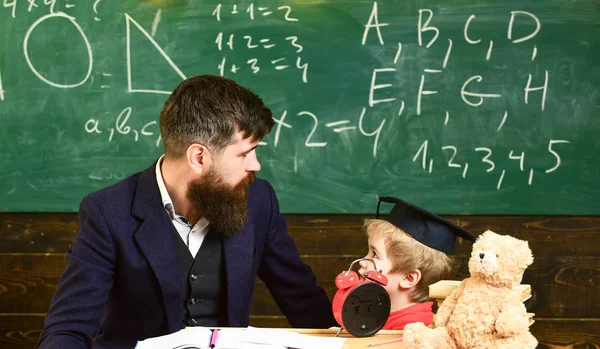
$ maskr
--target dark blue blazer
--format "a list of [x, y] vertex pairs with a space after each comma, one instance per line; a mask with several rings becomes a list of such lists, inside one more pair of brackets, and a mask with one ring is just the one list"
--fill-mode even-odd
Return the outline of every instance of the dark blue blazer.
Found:
[[[51, 303], [38, 344], [38, 348], [74, 349], [79, 348], [133, 348], [138, 340], [171, 333], [182, 328], [183, 296], [176, 260], [171, 221], [162, 204], [153, 166], [118, 183], [89, 195], [82, 201], [79, 213], [80, 227], [71, 249], [67, 254], [68, 264], [61, 277]], [[249, 188], [249, 217], [239, 234], [224, 238], [223, 245], [226, 270], [228, 325], [234, 327], [248, 327], [251, 301], [257, 276], [264, 282], [292, 327], [327, 327], [336, 325], [331, 309], [331, 304], [324, 290], [317, 285], [316, 278], [309, 267], [300, 260], [295, 244], [287, 232], [286, 224], [279, 211], [278, 202], [272, 186], [265, 180], [257, 179]]]

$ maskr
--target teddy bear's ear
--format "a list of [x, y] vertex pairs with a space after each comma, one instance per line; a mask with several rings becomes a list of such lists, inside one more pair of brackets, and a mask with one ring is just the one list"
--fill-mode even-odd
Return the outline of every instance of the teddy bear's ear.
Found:
[[498, 235], [494, 232], [490, 230], [486, 230], [485, 232], [480, 235], [477, 239], [478, 240], [488, 239]]
[[530, 249], [527, 241], [520, 240], [520, 244], [521, 242], [522, 258], [522, 264], [523, 262], [525, 268], [529, 266], [533, 263], [533, 257], [531, 249]]

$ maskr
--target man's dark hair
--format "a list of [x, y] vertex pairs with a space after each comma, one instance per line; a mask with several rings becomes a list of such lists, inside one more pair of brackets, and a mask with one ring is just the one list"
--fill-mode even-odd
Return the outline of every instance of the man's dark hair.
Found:
[[254, 141], [262, 138], [269, 133], [274, 124], [273, 118], [270, 109], [266, 107], [259, 96], [228, 78], [210, 75], [202, 75], [185, 79], [173, 92], [165, 103], [160, 115], [160, 130], [166, 156], [181, 157], [192, 143], [199, 143], [218, 153], [234, 141], [236, 131], [243, 131], [243, 138], [250, 138]]

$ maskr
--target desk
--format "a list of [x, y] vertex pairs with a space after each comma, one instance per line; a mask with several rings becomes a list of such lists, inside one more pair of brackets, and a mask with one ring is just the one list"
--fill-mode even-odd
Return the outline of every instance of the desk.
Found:
[[[356, 349], [371, 348], [368, 344], [390, 340], [401, 339], [403, 330], [381, 330], [372, 337], [357, 338], [345, 331], [342, 332], [339, 337], [347, 338], [342, 349]], [[284, 330], [290, 330], [299, 333], [316, 336], [330, 337], [334, 337], [338, 330], [336, 329], [291, 329], [287, 328]], [[373, 349], [392, 349], [390, 348], [400, 349], [404, 348], [401, 342], [390, 344], [373, 347]]]
[[[374, 347], [375, 348], [369, 347], [370, 344], [397, 339], [401, 339], [403, 331], [399, 330], [381, 330], [373, 336], [369, 337], [358, 338], [353, 336], [346, 331], [344, 331], [338, 336], [346, 339], [342, 349], [393, 349], [404, 349], [402, 342], [391, 343]], [[266, 329], [271, 329], [291, 331], [297, 333], [322, 337], [334, 337], [338, 330], [337, 328], [325, 329], [314, 329], [292, 328], [263, 328]], [[234, 327], [216, 327], [210, 329], [230, 329]], [[246, 328], [234, 328], [242, 330]]]

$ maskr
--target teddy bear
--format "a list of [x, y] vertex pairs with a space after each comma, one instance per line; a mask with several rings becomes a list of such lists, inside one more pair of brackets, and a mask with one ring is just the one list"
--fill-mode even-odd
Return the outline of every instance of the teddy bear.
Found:
[[511, 291], [514, 286], [520, 284], [524, 271], [534, 260], [527, 242], [508, 235], [500, 235], [488, 230], [478, 237], [473, 246], [468, 265], [470, 277], [463, 280], [459, 286], [442, 303], [434, 319], [434, 328], [427, 327], [422, 323], [409, 324], [404, 328], [403, 339], [406, 348], [415, 349], [461, 349], [486, 348], [535, 349], [538, 342], [529, 331], [529, 321], [525, 307], [516, 293]]

